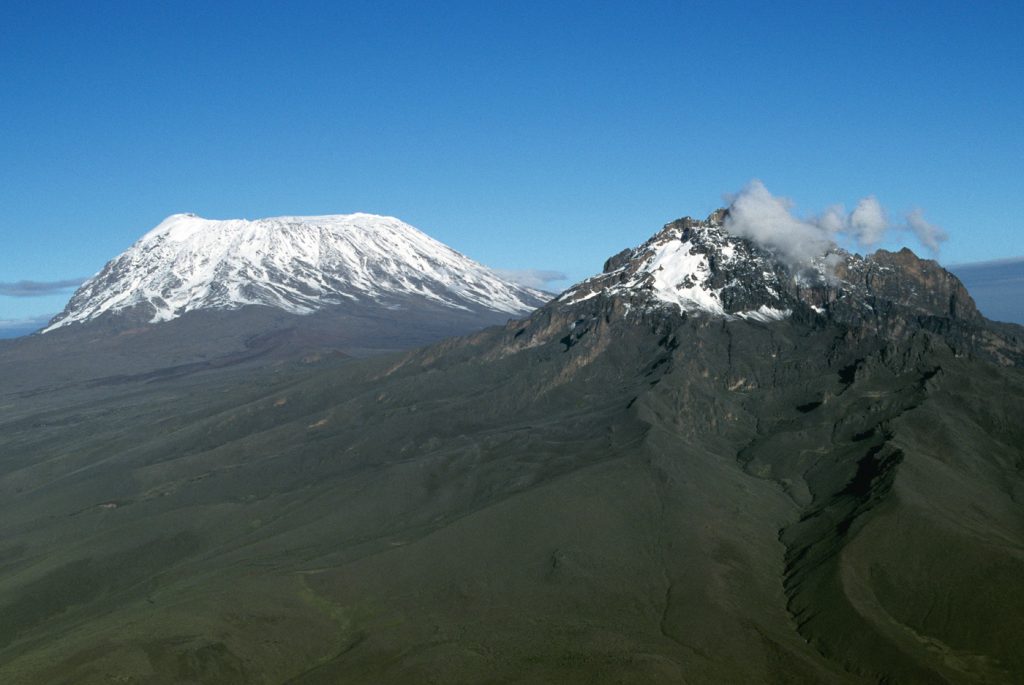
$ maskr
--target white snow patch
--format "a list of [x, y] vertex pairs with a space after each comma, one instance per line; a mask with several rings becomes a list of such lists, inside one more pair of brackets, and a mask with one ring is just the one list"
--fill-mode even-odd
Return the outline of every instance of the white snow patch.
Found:
[[692, 242], [670, 241], [660, 246], [656, 253], [644, 267], [644, 271], [652, 274], [654, 278], [653, 282], [654, 294], [664, 302], [678, 305], [682, 311], [704, 310], [718, 315], [725, 314], [716, 292], [708, 287], [706, 283], [710, 270], [707, 256], [702, 253], [694, 252]]
[[784, 310], [761, 305], [757, 310], [752, 310], [736, 313], [735, 316], [745, 319], [766, 322], [781, 320], [787, 318], [792, 314], [792, 310], [788, 309]]
[[[643, 293], [657, 302], [676, 306], [683, 312], [691, 313], [704, 312], [722, 316], [726, 315], [720, 300], [720, 289], [711, 288], [707, 283], [711, 273], [708, 255], [694, 250], [695, 244], [690, 240], [682, 241], [678, 232], [673, 232], [658, 242], [650, 245], [650, 253], [629, 280], [602, 289], [593, 289], [594, 278], [588, 279], [561, 295], [559, 299], [571, 305], [588, 300], [601, 293], [625, 295], [631, 293]], [[730, 255], [735, 254], [733, 246], [728, 246]]]

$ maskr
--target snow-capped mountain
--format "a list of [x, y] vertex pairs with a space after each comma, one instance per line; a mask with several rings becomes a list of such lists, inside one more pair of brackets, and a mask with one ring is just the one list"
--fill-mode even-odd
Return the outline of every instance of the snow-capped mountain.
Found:
[[607, 261], [603, 273], [584, 281], [562, 294], [558, 300], [567, 304], [578, 303], [599, 295], [624, 297], [632, 305], [668, 307], [690, 314], [762, 319], [782, 319], [791, 313], [780, 293], [782, 289], [779, 274], [770, 255], [757, 249], [750, 241], [729, 235], [723, 227], [722, 212], [717, 212], [704, 221], [697, 221], [688, 217], [668, 224], [650, 239], [636, 248], [625, 250]]
[[359, 213], [346, 215], [279, 217], [256, 220], [208, 220], [189, 213], [170, 216], [78, 288], [66, 307], [43, 332], [108, 314], [131, 312], [149, 322], [169, 321], [193, 310], [212, 309], [227, 310], [253, 304], [273, 307], [299, 315], [342, 303], [374, 304], [397, 311], [419, 300], [459, 311], [524, 314], [548, 300], [547, 294], [509, 282], [487, 268], [396, 218]]
[[686, 315], [767, 321], [785, 319], [798, 310], [851, 322], [874, 317], [894, 306], [916, 315], [980, 319], [972, 299], [958, 279], [933, 261], [918, 259], [908, 248], [894, 253], [882, 249], [866, 257], [832, 246], [827, 252], [804, 263], [794, 263], [746, 238], [728, 233], [728, 210], [720, 209], [703, 221], [687, 217], [672, 222], [643, 244], [608, 259], [603, 272], [572, 287], [558, 298], [559, 304], [574, 305], [598, 296], [619, 299], [630, 309], [668, 308]]

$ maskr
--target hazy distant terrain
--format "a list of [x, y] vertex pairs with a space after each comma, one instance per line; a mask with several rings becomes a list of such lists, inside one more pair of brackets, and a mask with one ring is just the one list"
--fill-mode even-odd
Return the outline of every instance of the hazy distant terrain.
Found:
[[1024, 257], [988, 262], [963, 264], [951, 266], [950, 270], [960, 278], [971, 292], [982, 313], [994, 320], [1024, 324]]
[[28, 335], [38, 329], [40, 325], [31, 324], [27, 325], [21, 324], [23, 325], [12, 325], [0, 327], [0, 339], [6, 339], [15, 338]]
[[34, 332], [45, 326], [51, 317], [47, 316], [43, 317], [19, 320], [10, 320], [4, 321], [0, 327], [0, 339], [6, 339], [24, 336]]

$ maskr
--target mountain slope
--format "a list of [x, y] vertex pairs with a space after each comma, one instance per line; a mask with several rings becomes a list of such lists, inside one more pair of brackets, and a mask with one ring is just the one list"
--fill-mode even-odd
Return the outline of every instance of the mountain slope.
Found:
[[[160, 380], [127, 377], [74, 395], [40, 392], [0, 400], [0, 680], [28, 683], [100, 682], [323, 683], [491, 682], [1014, 683], [1023, 675], [1024, 434], [1018, 419], [1024, 400], [1017, 328], [993, 328], [973, 311], [955, 279], [907, 253], [880, 253], [810, 284], [755, 244], [743, 245], [760, 262], [726, 264], [715, 251], [705, 252], [708, 267], [679, 276], [683, 294], [664, 300], [653, 276], [633, 278], [651, 263], [644, 249], [610, 261], [606, 273], [519, 321], [394, 357], [259, 361]], [[726, 288], [738, 268], [760, 277], [719, 292], [721, 312], [691, 307], [693, 287]], [[738, 315], [774, 304], [788, 315], [766, 320]], [[690, 219], [692, 246], [719, 229]]]
[[216, 221], [184, 213], [169, 217], [78, 288], [65, 309], [43, 332], [115, 313], [154, 323], [174, 319], [189, 311], [205, 309], [234, 309], [247, 305], [263, 305], [302, 315], [330, 306], [348, 303], [373, 304], [399, 310], [421, 300], [459, 311], [516, 314], [528, 312], [546, 300], [546, 294], [505, 281], [486, 268], [395, 218], [365, 214]]

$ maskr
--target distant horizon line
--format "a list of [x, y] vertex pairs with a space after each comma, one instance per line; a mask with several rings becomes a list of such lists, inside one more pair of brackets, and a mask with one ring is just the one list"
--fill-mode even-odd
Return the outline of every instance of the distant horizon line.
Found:
[[972, 262], [962, 262], [945, 265], [945, 269], [963, 268], [999, 266], [1007, 265], [1022, 262], [1024, 262], [1024, 254], [1018, 256], [991, 260], [987, 260]]

